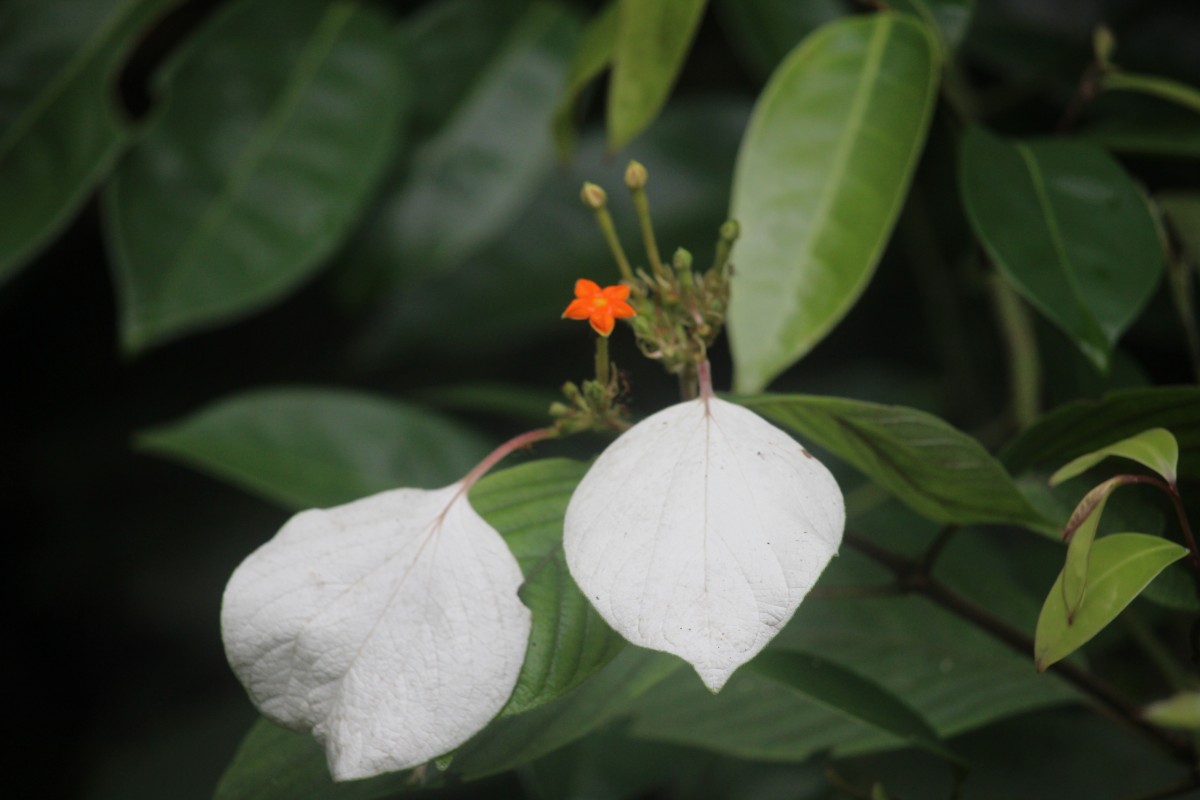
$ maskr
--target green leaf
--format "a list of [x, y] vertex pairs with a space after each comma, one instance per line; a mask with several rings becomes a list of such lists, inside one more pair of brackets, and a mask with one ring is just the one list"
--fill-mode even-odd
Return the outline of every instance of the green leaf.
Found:
[[961, 154], [961, 189], [968, 216], [977, 237], [1006, 278], [1048, 319], [1061, 328], [1100, 369], [1107, 370], [1113, 344], [1133, 321], [1156, 288], [1162, 271], [1162, 251], [1155, 222], [1142, 192], [1115, 161], [1096, 146], [1076, 141], [1007, 142], [975, 126], [966, 133]]
[[1200, 91], [1190, 85], [1164, 77], [1115, 70], [1103, 74], [1100, 83], [1100, 89], [1107, 91], [1132, 91], [1156, 97], [1195, 112], [1200, 112]]
[[563, 695], [612, 660], [624, 648], [624, 640], [607, 625], [577, 588], [567, 569], [561, 547], [563, 518], [570, 497], [586, 470], [585, 464], [563, 460], [543, 460], [512, 468], [482, 479], [471, 491], [470, 500], [477, 512], [503, 535], [527, 579], [519, 594], [534, 616], [528, 651], [516, 687], [501, 716], [524, 713]]
[[1064, 537], [1069, 543], [1061, 581], [1065, 609], [1069, 620], [1073, 618], [1083, 600], [1087, 585], [1091, 550], [1108, 498], [1116, 488], [1129, 482], [1124, 476], [1118, 476], [1102, 483], [1087, 493], [1072, 513], [1065, 528]]
[[1067, 404], [1044, 416], [1024, 431], [1001, 452], [1001, 459], [1013, 474], [1019, 475], [1037, 466], [1062, 463], [1112, 442], [1114, 438], [1132, 436], [1150, 427], [1165, 427], [1175, 435], [1180, 453], [1178, 475], [1196, 478], [1200, 477], [1200, 416], [1195, 412], [1200, 406], [1200, 387], [1157, 387], [1114, 392], [1097, 401], [1083, 400]]
[[117, 74], [132, 46], [157, 17], [181, 0], [15, 0], [5, 4], [0, 37], [0, 194], [0, 284], [15, 273], [69, 222], [129, 140], [129, 126], [113, 102], [117, 95]]
[[443, 127], [420, 145], [401, 190], [377, 213], [371, 225], [388, 229], [375, 233], [396, 244], [401, 269], [429, 272], [457, 266], [513, 223], [554, 165], [550, 121], [579, 28], [577, 17], [556, 3], [535, 3], [521, 16]]
[[820, 26], [847, 14], [846, 5], [840, 0], [810, 0], [800, 3], [790, 0], [719, 0], [714, 7], [730, 42], [740, 57], [757, 77], [765, 79], [801, 40]]
[[393, 796], [406, 790], [409, 779], [409, 772], [388, 774], [367, 780], [336, 783], [330, 778], [323, 750], [310, 735], [289, 731], [260, 718], [250, 730], [240, 745], [232, 761], [217, 785], [213, 800], [371, 800]]
[[1197, 580], [1196, 572], [1184, 563], [1177, 562], [1167, 567], [1143, 592], [1141, 597], [1162, 607], [1193, 614], [1200, 613], [1200, 584]]
[[1144, 719], [1160, 726], [1190, 730], [1200, 729], [1200, 691], [1185, 691], [1144, 707], [1142, 715]]
[[849, 310], [870, 280], [900, 210], [924, 142], [938, 83], [937, 45], [928, 29], [909, 15], [877, 14], [832, 22], [806, 39], [776, 70], [758, 102], [736, 161], [730, 215], [741, 223], [741, 236], [733, 252], [737, 271], [732, 286], [729, 326], [739, 392], [758, 391], [817, 344]]
[[456, 423], [417, 406], [348, 391], [312, 389], [274, 389], [243, 393], [217, 402], [183, 420], [138, 434], [140, 448], [179, 460], [292, 509], [335, 505], [399, 486], [438, 487], [463, 477], [488, 451], [487, 441]]
[[1157, 473], [1169, 483], [1175, 484], [1179, 452], [1175, 437], [1165, 428], [1152, 428], [1076, 458], [1056, 471], [1049, 480], [1052, 486], [1082, 474], [1109, 456], [1120, 456], [1137, 462]]
[[894, 10], [912, 14], [926, 23], [931, 29], [936, 30], [948, 49], [956, 49], [962, 42], [966, 34], [975, 6], [975, 0], [893, 0], [890, 4]]
[[1129, 94], [1123, 95], [1100, 95], [1095, 104], [1100, 111], [1080, 129], [1079, 136], [1116, 152], [1162, 156], [1192, 158], [1200, 157], [1200, 115], [1159, 100]]
[[1156, 199], [1167, 219], [1171, 228], [1177, 236], [1184, 250], [1194, 265], [1200, 268], [1200, 194], [1190, 193], [1161, 193]]
[[617, 34], [617, 1], [613, 0], [590, 21], [583, 32], [574, 56], [569, 66], [565, 88], [553, 118], [553, 126], [555, 141], [560, 157], [566, 160], [573, 151], [576, 139], [576, 120], [584, 91], [591, 82], [610, 66]]
[[683, 664], [677, 658], [628, 645], [619, 655], [589, 680], [562, 697], [528, 713], [500, 718], [459, 749], [451, 766], [454, 773], [470, 780], [510, 770], [573, 742], [603, 725], [628, 714], [636, 700], [648, 690]]
[[157, 77], [169, 101], [119, 168], [104, 193], [105, 218], [122, 308], [122, 339], [133, 351], [250, 313], [284, 296], [319, 268], [349, 230], [395, 152], [410, 91], [387, 20], [355, 3], [314, 0], [244, 0], [222, 8]]
[[1073, 618], [1069, 616], [1063, 598], [1061, 574], [1048, 594], [1037, 623], [1034, 654], [1039, 672], [1078, 649], [1104, 628], [1167, 566], [1183, 557], [1187, 551], [1182, 546], [1158, 537], [1134, 533], [1112, 534], [1097, 540], [1091, 549], [1088, 590]]
[[943, 743], [936, 732], [923, 717], [884, 688], [850, 670], [811, 654], [774, 650], [762, 653], [751, 662], [750, 667], [759, 674], [781, 683], [823, 706], [857, 722], [888, 734], [959, 766], [963, 764]]
[[612, 51], [612, 70], [607, 109], [608, 144], [611, 151], [620, 150], [651, 123], [665, 103], [682, 66], [705, 9], [706, 0], [617, 0], [616, 35]]
[[1015, 524], [1038, 529], [1048, 528], [1049, 522], [1029, 505], [1002, 466], [991, 457], [980, 444], [933, 415], [912, 409], [840, 398], [799, 395], [764, 395], [735, 399], [738, 403], [763, 415], [848, 461], [920, 514], [939, 522]]

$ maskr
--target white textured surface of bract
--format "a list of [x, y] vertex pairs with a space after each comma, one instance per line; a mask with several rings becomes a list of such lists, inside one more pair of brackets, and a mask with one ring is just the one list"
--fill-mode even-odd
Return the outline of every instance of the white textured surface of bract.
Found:
[[438, 490], [398, 489], [333, 508], [300, 512], [236, 569], [225, 591], [222, 612], [223, 637], [229, 662], [262, 713], [278, 724], [312, 733], [325, 747], [331, 773], [336, 780], [360, 778], [414, 766], [454, 749], [488, 723], [507, 701], [519, 676], [530, 632], [530, 612], [516, 596], [523, 579], [518, 564], [500, 535], [472, 509], [460, 483]]
[[717, 692], [737, 668], [758, 653], [789, 620], [840, 545], [845, 521], [844, 501], [832, 474], [791, 437], [750, 411], [716, 398], [688, 401], [660, 411], [624, 433], [599, 456], [574, 493], [565, 516], [564, 549], [571, 575], [604, 619], [633, 644], [678, 655], [692, 664], [709, 690]]

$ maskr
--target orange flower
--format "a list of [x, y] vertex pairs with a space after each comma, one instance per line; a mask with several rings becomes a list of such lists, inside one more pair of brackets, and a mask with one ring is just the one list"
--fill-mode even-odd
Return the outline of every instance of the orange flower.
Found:
[[602, 288], [592, 280], [578, 279], [575, 285], [575, 298], [563, 313], [563, 318], [582, 320], [587, 319], [595, 331], [602, 336], [606, 337], [610, 335], [615, 325], [615, 319], [634, 317], [636, 312], [627, 301], [630, 291], [629, 286], [617, 285]]

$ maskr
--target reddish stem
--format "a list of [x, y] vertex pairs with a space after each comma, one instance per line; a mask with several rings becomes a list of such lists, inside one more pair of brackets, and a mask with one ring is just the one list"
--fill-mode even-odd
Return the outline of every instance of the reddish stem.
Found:
[[466, 492], [497, 463], [516, 450], [527, 447], [537, 442], [557, 435], [556, 429], [548, 427], [529, 431], [514, 437], [499, 446], [487, 456], [462, 479], [462, 487], [459, 494]]
[[713, 392], [710, 363], [707, 359], [703, 359], [697, 366], [697, 372], [699, 392], [700, 398], [706, 401], [713, 396]]
[[1156, 477], [1143, 475], [1118, 476], [1123, 478], [1125, 483], [1132, 484], [1140, 483], [1154, 486], [1167, 494], [1171, 499], [1189, 551], [1189, 563], [1195, 571], [1200, 572], [1200, 551], [1186, 515], [1182, 500], [1176, 485]]

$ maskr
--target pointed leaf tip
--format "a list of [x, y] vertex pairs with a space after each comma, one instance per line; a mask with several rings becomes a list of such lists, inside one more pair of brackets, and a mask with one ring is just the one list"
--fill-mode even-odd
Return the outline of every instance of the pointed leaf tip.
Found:
[[459, 746], [496, 715], [511, 694], [522, 664], [530, 629], [530, 612], [516, 596], [523, 575], [503, 540], [471, 507], [459, 483], [437, 490], [399, 489], [375, 495], [341, 506], [299, 513], [236, 569], [227, 587], [222, 608], [223, 637], [229, 662], [265, 716], [290, 728], [311, 732], [325, 748], [334, 780], [362, 778], [417, 765]]
[[1153, 428], [1077, 457], [1054, 473], [1048, 481], [1052, 487], [1080, 475], [1109, 456], [1120, 456], [1137, 462], [1157, 473], [1170, 484], [1176, 484], [1179, 449], [1177, 441], [1171, 432], [1163, 428]]
[[572, 497], [564, 523], [564, 547], [570, 572], [599, 613], [618, 632], [637, 645], [678, 655], [693, 665], [704, 684], [715, 693], [785, 625], [841, 543], [845, 517], [843, 497], [831, 473], [789, 436], [750, 411], [715, 398], [687, 401], [654, 414], [622, 435], [598, 458]]

